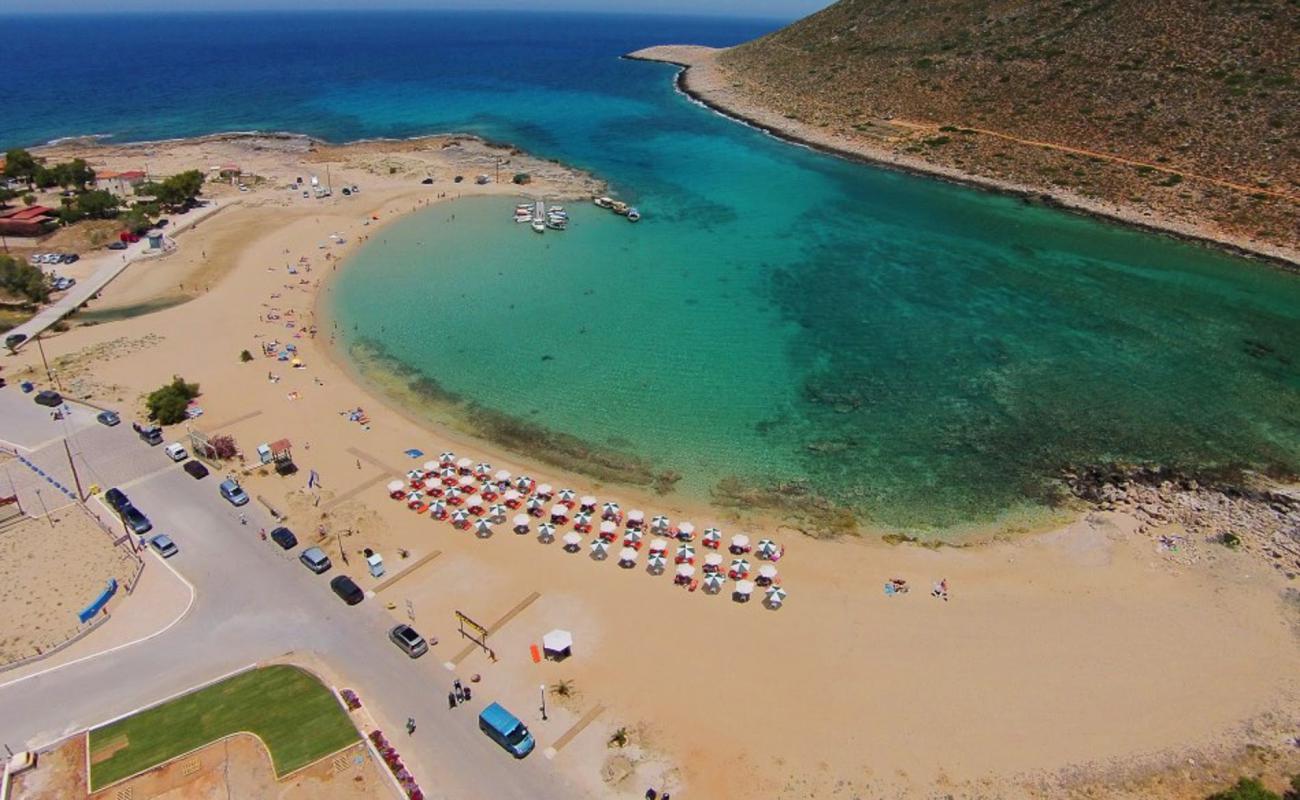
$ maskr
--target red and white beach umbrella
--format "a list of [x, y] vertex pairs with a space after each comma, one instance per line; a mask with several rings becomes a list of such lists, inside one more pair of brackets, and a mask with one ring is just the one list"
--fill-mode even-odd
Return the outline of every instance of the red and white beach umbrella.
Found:
[[779, 548], [774, 541], [768, 538], [764, 538], [759, 541], [756, 548], [755, 553], [760, 559], [770, 560], [779, 552]]
[[628, 512], [627, 519], [627, 523], [628, 527], [639, 527], [644, 524], [644, 512], [635, 509]]
[[704, 546], [716, 549], [718, 547], [722, 537], [722, 532], [717, 527], [710, 527], [703, 532], [701, 540]]
[[544, 501], [548, 501], [553, 497], [554, 491], [551, 485], [547, 483], [543, 483], [536, 487], [535, 496]]
[[744, 534], [738, 534], [731, 537], [730, 546], [730, 551], [734, 554], [740, 554], [748, 551], [750, 547], [750, 541], [748, 536]]
[[405, 482], [398, 480], [393, 480], [388, 483], [386, 488], [390, 496], [396, 499], [400, 499], [404, 496], [406, 488]]
[[596, 497], [588, 495], [580, 497], [579, 504], [580, 508], [589, 512], [594, 512], [598, 501]]
[[493, 532], [493, 527], [488, 520], [480, 519], [476, 521], [474, 528], [475, 534], [480, 537], [485, 538], [491, 536]]
[[441, 467], [455, 466], [456, 458], [455, 453], [450, 451], [444, 451], [439, 456], [438, 462]]
[[670, 521], [668, 517], [663, 515], [657, 515], [652, 519], [651, 526], [652, 530], [659, 532], [666, 532], [670, 526]]
[[621, 509], [617, 502], [605, 502], [602, 507], [602, 519], [617, 521], [621, 520]]
[[571, 508], [574, 504], [577, 493], [570, 489], [561, 489], [557, 495], [557, 502], [558, 502]]
[[522, 495], [516, 490], [512, 489], [505, 492], [502, 498], [505, 504], [511, 508], [518, 508], [522, 501]]
[[693, 545], [686, 543], [679, 545], [676, 551], [676, 559], [677, 563], [688, 563], [693, 562], [695, 555], [695, 549]]
[[496, 524], [504, 522], [508, 513], [508, 509], [503, 504], [494, 504], [488, 508], [488, 515], [491, 521]]
[[568, 521], [569, 509], [563, 505], [555, 504], [550, 511], [550, 520], [556, 524], [563, 524]]

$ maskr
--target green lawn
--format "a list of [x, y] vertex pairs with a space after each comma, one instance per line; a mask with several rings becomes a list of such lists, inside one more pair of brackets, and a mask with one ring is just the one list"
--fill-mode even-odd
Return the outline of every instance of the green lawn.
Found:
[[281, 776], [361, 739], [358, 732], [329, 689], [310, 674], [293, 666], [279, 665], [248, 671], [89, 733], [92, 791], [233, 733], [245, 731], [259, 735], [268, 748], [277, 776]]

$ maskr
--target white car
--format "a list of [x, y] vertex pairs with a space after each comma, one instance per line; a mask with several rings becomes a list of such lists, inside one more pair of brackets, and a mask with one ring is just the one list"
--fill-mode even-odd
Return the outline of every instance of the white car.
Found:
[[166, 446], [164, 451], [169, 458], [175, 462], [179, 462], [184, 460], [188, 457], [188, 453], [180, 443], [171, 443]]

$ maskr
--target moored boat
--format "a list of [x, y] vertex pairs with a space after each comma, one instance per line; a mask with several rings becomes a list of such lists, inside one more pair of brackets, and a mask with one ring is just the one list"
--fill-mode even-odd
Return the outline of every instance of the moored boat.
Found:
[[596, 206], [607, 209], [611, 208], [614, 202], [612, 199], [606, 196], [602, 196], [593, 198], [593, 202]]
[[627, 214], [627, 219], [631, 222], [637, 222], [641, 217], [640, 211], [634, 207], [628, 209]]
[[628, 212], [629, 206], [625, 203], [621, 201], [613, 201], [611, 207], [610, 207], [613, 212], [620, 215], [626, 215]]

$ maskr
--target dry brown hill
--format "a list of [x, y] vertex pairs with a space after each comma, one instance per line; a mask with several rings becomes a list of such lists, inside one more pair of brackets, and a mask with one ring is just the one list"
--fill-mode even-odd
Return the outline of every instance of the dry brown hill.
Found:
[[770, 35], [721, 53], [718, 61], [733, 91], [788, 118], [845, 134], [891, 139], [887, 132], [914, 122], [913, 134], [891, 144], [932, 162], [981, 175], [1146, 209], [1142, 213], [1210, 221], [1237, 237], [1293, 248], [1300, 237], [1300, 8], [1299, 0], [955, 0], [841, 0], [828, 8]]

